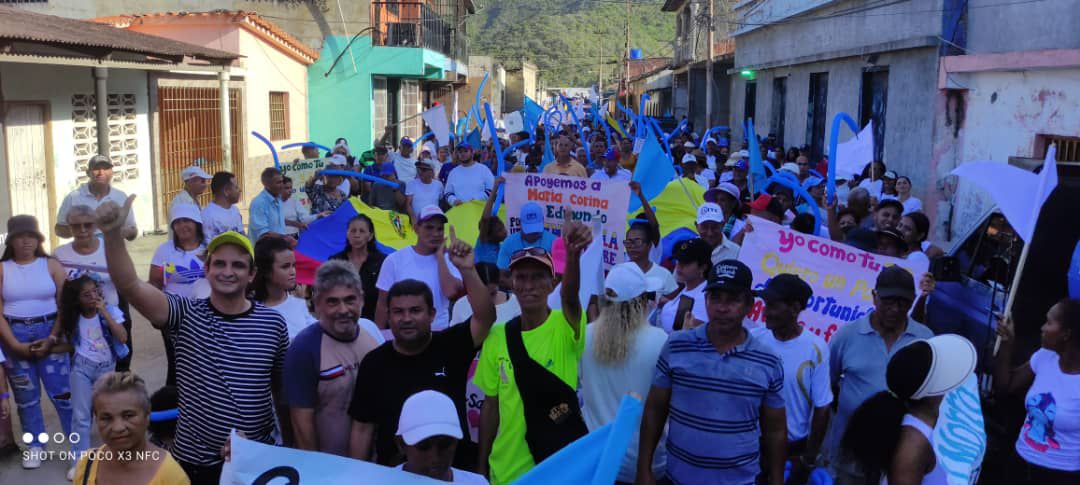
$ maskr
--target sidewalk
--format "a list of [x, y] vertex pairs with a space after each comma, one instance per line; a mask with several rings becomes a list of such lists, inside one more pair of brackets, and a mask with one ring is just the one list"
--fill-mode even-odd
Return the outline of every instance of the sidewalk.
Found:
[[[150, 394], [164, 385], [166, 364], [163, 345], [159, 331], [153, 328], [142, 316], [132, 309], [133, 324], [134, 356], [132, 367], [146, 382]], [[55, 460], [43, 462], [41, 468], [34, 470], [24, 470], [21, 466], [21, 453], [11, 453], [0, 458], [0, 484], [23, 484], [46, 485], [70, 483], [66, 481], [66, 473], [71, 464]], [[148, 274], [150, 261], [154, 251], [168, 237], [163, 235], [142, 236], [127, 245], [140, 277], [145, 280]], [[50, 434], [62, 431], [55, 411], [47, 397], [42, 395], [42, 407], [46, 423], [46, 429]], [[22, 433], [15, 404], [12, 400], [10, 404], [13, 420], [13, 431], [18, 441]], [[96, 427], [92, 426], [92, 446], [99, 446], [102, 442], [96, 431]], [[56, 452], [69, 449], [67, 445], [63, 445], [52, 443], [46, 449]]]

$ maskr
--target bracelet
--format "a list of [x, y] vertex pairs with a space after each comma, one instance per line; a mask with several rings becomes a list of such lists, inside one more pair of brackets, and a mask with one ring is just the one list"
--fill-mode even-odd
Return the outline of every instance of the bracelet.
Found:
[[3, 392], [5, 393], [0, 393], [0, 400], [5, 400], [11, 397], [11, 396], [10, 392]]

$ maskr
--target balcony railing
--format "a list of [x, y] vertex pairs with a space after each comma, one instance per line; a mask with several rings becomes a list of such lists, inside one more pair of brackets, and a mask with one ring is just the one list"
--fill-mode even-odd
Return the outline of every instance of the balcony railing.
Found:
[[[378, 46], [426, 48], [463, 61], [467, 59], [467, 52], [464, 25], [459, 19], [459, 9], [455, 8], [460, 1], [449, 2], [445, 0], [441, 2], [413, 2], [401, 1], [371, 2], [371, 24], [377, 26], [378, 31], [373, 38], [373, 43]], [[439, 4], [433, 9], [431, 3]]]

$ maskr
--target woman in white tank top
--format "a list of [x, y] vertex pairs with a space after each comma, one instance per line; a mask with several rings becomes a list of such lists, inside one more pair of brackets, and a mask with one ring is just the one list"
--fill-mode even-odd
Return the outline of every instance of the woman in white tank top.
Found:
[[855, 458], [871, 481], [877, 479], [881, 484], [902, 485], [948, 485], [947, 474], [940, 464], [934, 447], [933, 430], [938, 418], [938, 410], [945, 394], [959, 386], [973, 373], [977, 359], [975, 348], [969, 341], [959, 335], [946, 334], [914, 342], [896, 352], [889, 361], [886, 372], [887, 391], [880, 392], [863, 403], [850, 418], [841, 446]]
[[[0, 259], [0, 308], [3, 316], [0, 320], [0, 340], [10, 361], [8, 377], [24, 433], [37, 437], [46, 431], [39, 398], [42, 386], [54, 404], [65, 435], [70, 433], [71, 410], [69, 376], [69, 345], [58, 341], [60, 326], [56, 321], [58, 289], [62, 287], [66, 274], [61, 264], [47, 255], [42, 246], [44, 241], [35, 218], [27, 215], [19, 215], [7, 220], [8, 234], [4, 251]], [[23, 453], [23, 468], [40, 468], [41, 456], [37, 452], [44, 448], [44, 443], [34, 441], [30, 446], [30, 453]]]

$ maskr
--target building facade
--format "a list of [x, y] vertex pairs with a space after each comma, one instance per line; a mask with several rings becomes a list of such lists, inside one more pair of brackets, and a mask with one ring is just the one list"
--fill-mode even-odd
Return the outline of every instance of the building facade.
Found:
[[[728, 89], [735, 48], [735, 43], [729, 36], [732, 24], [726, 21], [730, 16], [734, 2], [730, 0], [666, 0], [660, 10], [676, 14], [676, 28], [673, 50], [671, 89], [671, 117], [677, 120], [687, 117], [691, 130], [700, 134], [717, 125], [726, 124], [730, 116]], [[710, 49], [712, 56], [712, 76], [709, 78]], [[708, 101], [710, 87], [712, 91], [711, 107]], [[708, 43], [710, 30], [712, 31], [712, 44]]]

